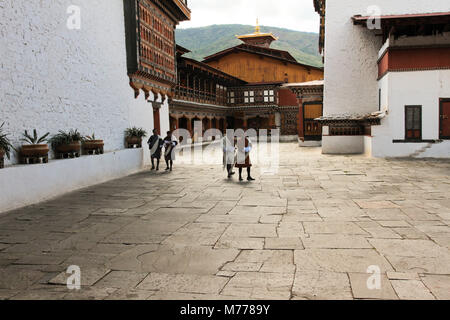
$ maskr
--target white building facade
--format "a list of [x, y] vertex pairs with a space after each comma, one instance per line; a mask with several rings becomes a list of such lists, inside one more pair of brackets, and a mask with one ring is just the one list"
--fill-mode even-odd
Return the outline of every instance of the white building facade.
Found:
[[323, 135], [323, 154], [362, 153], [377, 157], [450, 157], [450, 135], [449, 130], [450, 104], [450, 2], [446, 0], [423, 1], [401, 0], [314, 0], [316, 10], [322, 15], [322, 43], [325, 67]]
[[136, 98], [127, 73], [127, 57], [124, 15], [124, 2], [120, 0], [67, 0], [45, 1], [5, 0], [0, 2], [0, 123], [5, 122], [4, 129], [15, 147], [20, 147], [23, 131], [36, 129], [41, 135], [49, 131], [52, 135], [61, 130], [77, 129], [83, 135], [95, 134], [98, 139], [103, 139], [105, 144], [105, 154], [62, 160], [50, 160], [48, 164], [19, 165], [14, 153], [9, 161], [5, 157], [5, 168], [0, 170], [0, 212], [26, 205], [76, 189], [126, 175], [141, 170], [150, 159], [148, 148], [136, 149], [125, 149], [124, 138], [124, 129], [135, 126], [142, 127], [150, 134], [155, 125], [153, 117], [155, 103], [160, 107], [159, 112], [161, 133], [169, 130], [168, 97], [155, 93], [141, 94]]

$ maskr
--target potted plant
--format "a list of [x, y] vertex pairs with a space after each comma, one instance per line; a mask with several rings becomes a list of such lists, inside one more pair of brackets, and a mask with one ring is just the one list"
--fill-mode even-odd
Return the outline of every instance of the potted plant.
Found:
[[137, 145], [138, 149], [142, 147], [142, 138], [147, 135], [147, 132], [142, 128], [133, 127], [125, 130], [126, 147], [128, 148], [132, 148]]
[[61, 130], [49, 140], [56, 154], [56, 158], [78, 157], [80, 156], [81, 147], [81, 143], [83, 139], [82, 135], [76, 130], [71, 130], [67, 132]]
[[97, 140], [94, 133], [90, 136], [86, 136], [83, 140], [83, 148], [85, 153], [90, 154], [103, 154], [104, 142], [103, 140]]
[[46, 142], [46, 139], [50, 133], [47, 132], [44, 136], [39, 137], [35, 128], [32, 136], [25, 130], [23, 136], [24, 137], [20, 140], [28, 144], [22, 145], [20, 153], [23, 158], [24, 162], [34, 163], [38, 158], [42, 158], [44, 163], [48, 163], [48, 155], [49, 149], [48, 144], [42, 142]]
[[3, 128], [4, 122], [0, 127], [0, 168], [4, 168], [4, 156], [6, 155], [7, 158], [10, 159], [10, 152], [13, 148], [8, 137], [8, 134], [4, 133]]

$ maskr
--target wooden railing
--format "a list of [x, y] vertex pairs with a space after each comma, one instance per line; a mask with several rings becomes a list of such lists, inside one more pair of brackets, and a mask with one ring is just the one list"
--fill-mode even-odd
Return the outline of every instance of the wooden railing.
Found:
[[304, 126], [305, 136], [321, 136], [322, 134], [322, 126], [318, 121], [310, 120], [305, 120], [304, 122]]
[[181, 100], [196, 102], [201, 103], [205, 103], [219, 105], [226, 105], [226, 97], [208, 91], [198, 90], [182, 86], [177, 86], [175, 89], [175, 98]]

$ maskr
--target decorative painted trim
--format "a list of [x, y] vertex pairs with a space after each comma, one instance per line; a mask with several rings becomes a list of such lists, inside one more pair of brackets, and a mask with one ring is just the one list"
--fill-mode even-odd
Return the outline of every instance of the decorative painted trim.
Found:
[[388, 48], [385, 53], [378, 60], [378, 80], [382, 79], [388, 72], [409, 72], [420, 71], [443, 70], [450, 69], [450, 46], [446, 45], [447, 46], [402, 47], [395, 48]]
[[450, 65], [449, 67], [445, 67], [427, 68], [419, 68], [401, 69], [394, 69], [388, 70], [385, 72], [377, 79], [378, 81], [382, 79], [389, 73], [411, 72], [426, 71], [431, 71], [446, 70], [450, 70]]

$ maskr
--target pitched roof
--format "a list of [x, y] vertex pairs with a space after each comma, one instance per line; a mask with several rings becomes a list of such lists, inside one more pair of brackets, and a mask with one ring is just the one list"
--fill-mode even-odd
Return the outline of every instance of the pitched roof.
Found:
[[305, 67], [320, 70], [324, 70], [321, 68], [301, 63], [298, 62], [289, 52], [281, 50], [250, 45], [248, 44], [241, 44], [234, 47], [229, 48], [204, 58], [203, 62], [206, 63], [220, 59], [222, 57], [234, 52], [245, 52], [262, 56], [268, 57], [289, 63], [300, 65]]
[[188, 49], [180, 45], [176, 44], [176, 48], [177, 54], [183, 55], [187, 53], [188, 53], [192, 52]]
[[194, 67], [199, 68], [217, 75], [219, 75], [223, 77], [231, 79], [242, 84], [246, 84], [246, 81], [243, 80], [234, 76], [212, 67], [205, 63], [198, 61], [197, 60], [185, 57], [180, 57], [181, 61], [183, 61], [187, 64], [191, 65]]

